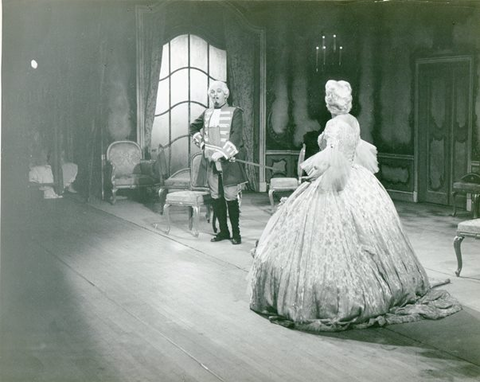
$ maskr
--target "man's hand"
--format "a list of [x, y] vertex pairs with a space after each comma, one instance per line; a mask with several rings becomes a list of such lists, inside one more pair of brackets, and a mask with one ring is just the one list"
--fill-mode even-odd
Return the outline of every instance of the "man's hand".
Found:
[[217, 162], [218, 161], [222, 158], [224, 158], [224, 155], [220, 152], [217, 151], [213, 153], [211, 157], [213, 161]]
[[193, 139], [194, 143], [197, 147], [202, 148], [202, 147], [204, 144], [202, 136], [203, 135], [199, 132], [198, 132], [193, 135]]

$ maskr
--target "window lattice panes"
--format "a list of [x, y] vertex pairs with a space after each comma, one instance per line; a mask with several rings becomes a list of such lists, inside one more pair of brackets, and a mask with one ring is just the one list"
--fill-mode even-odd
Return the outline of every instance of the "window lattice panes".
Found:
[[190, 155], [197, 148], [191, 147], [188, 132], [189, 124], [208, 106], [209, 100], [207, 94], [208, 85], [212, 81], [217, 80], [226, 81], [227, 70], [226, 51], [216, 48], [198, 36], [187, 34], [176, 37], [164, 45], [157, 97], [155, 116], [151, 137], [151, 150], [155, 151], [160, 145], [164, 146], [171, 144], [167, 158], [170, 174], [189, 166], [188, 159]]

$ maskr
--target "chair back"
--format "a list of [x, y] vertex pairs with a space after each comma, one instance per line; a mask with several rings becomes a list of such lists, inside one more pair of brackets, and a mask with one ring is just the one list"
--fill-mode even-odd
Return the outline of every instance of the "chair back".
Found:
[[205, 159], [202, 152], [197, 152], [191, 156], [190, 164], [191, 184], [191, 189], [198, 191], [204, 191], [208, 190], [207, 175], [207, 168], [208, 164]]
[[480, 184], [480, 174], [474, 173], [468, 173], [462, 177], [460, 181], [460, 182], [465, 183]]
[[299, 182], [301, 182], [301, 180], [303, 173], [303, 168], [302, 170], [301, 165], [305, 160], [306, 150], [306, 146], [307, 145], [303, 144], [299, 154], [297, 165], [297, 174]]
[[193, 148], [188, 145], [191, 138], [187, 133], [186, 135], [181, 135], [172, 140], [167, 143], [158, 143], [158, 146], [151, 148], [151, 157], [157, 161], [159, 169], [165, 179], [171, 176], [180, 170], [188, 169], [190, 165], [189, 162], [189, 156]]
[[140, 164], [142, 157], [141, 148], [136, 142], [130, 141], [117, 141], [110, 144], [107, 150], [106, 156], [107, 160], [115, 166], [115, 171], [116, 177], [128, 176], [134, 173], [141, 173]]
[[164, 180], [169, 177], [169, 169], [166, 156], [165, 149], [160, 143], [155, 153], [155, 167], [161, 184], [163, 184]]

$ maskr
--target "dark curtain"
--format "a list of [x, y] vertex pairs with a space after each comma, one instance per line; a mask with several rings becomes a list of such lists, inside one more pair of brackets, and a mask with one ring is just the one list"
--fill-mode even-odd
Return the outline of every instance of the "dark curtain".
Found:
[[140, 89], [144, 90], [137, 101], [140, 102], [141, 108], [139, 111], [143, 117], [144, 149], [148, 151], [151, 140], [151, 133], [155, 116], [156, 103], [164, 40], [165, 32], [166, 8], [165, 3], [153, 9], [150, 7], [139, 7], [137, 10], [137, 15], [139, 22], [138, 29], [139, 27], [140, 39], [136, 42], [139, 44], [137, 54], [140, 54], [142, 64], [139, 68], [138, 78], [140, 86]]
[[[224, 21], [225, 29], [225, 36], [227, 55], [227, 68], [229, 87], [230, 88], [234, 105], [240, 107], [244, 110], [244, 127], [243, 136], [245, 145], [247, 152], [247, 160], [254, 162], [256, 157], [255, 135], [255, 71], [258, 66], [255, 62], [255, 56], [256, 42], [259, 38], [256, 34], [246, 29], [238, 15], [233, 12], [226, 12]], [[255, 191], [259, 189], [258, 181], [259, 177], [258, 172], [258, 167], [246, 165], [246, 169], [249, 185]]]

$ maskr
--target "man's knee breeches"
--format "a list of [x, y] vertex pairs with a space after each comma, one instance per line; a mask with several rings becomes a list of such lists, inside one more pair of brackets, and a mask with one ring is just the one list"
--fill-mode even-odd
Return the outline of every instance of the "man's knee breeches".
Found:
[[[219, 182], [219, 175], [213, 171], [212, 165], [208, 169], [207, 176], [210, 193], [212, 198], [217, 199], [220, 197]], [[238, 195], [240, 191], [240, 185], [234, 185], [232, 186], [223, 186], [223, 193], [225, 200], [229, 201], [236, 200]]]

